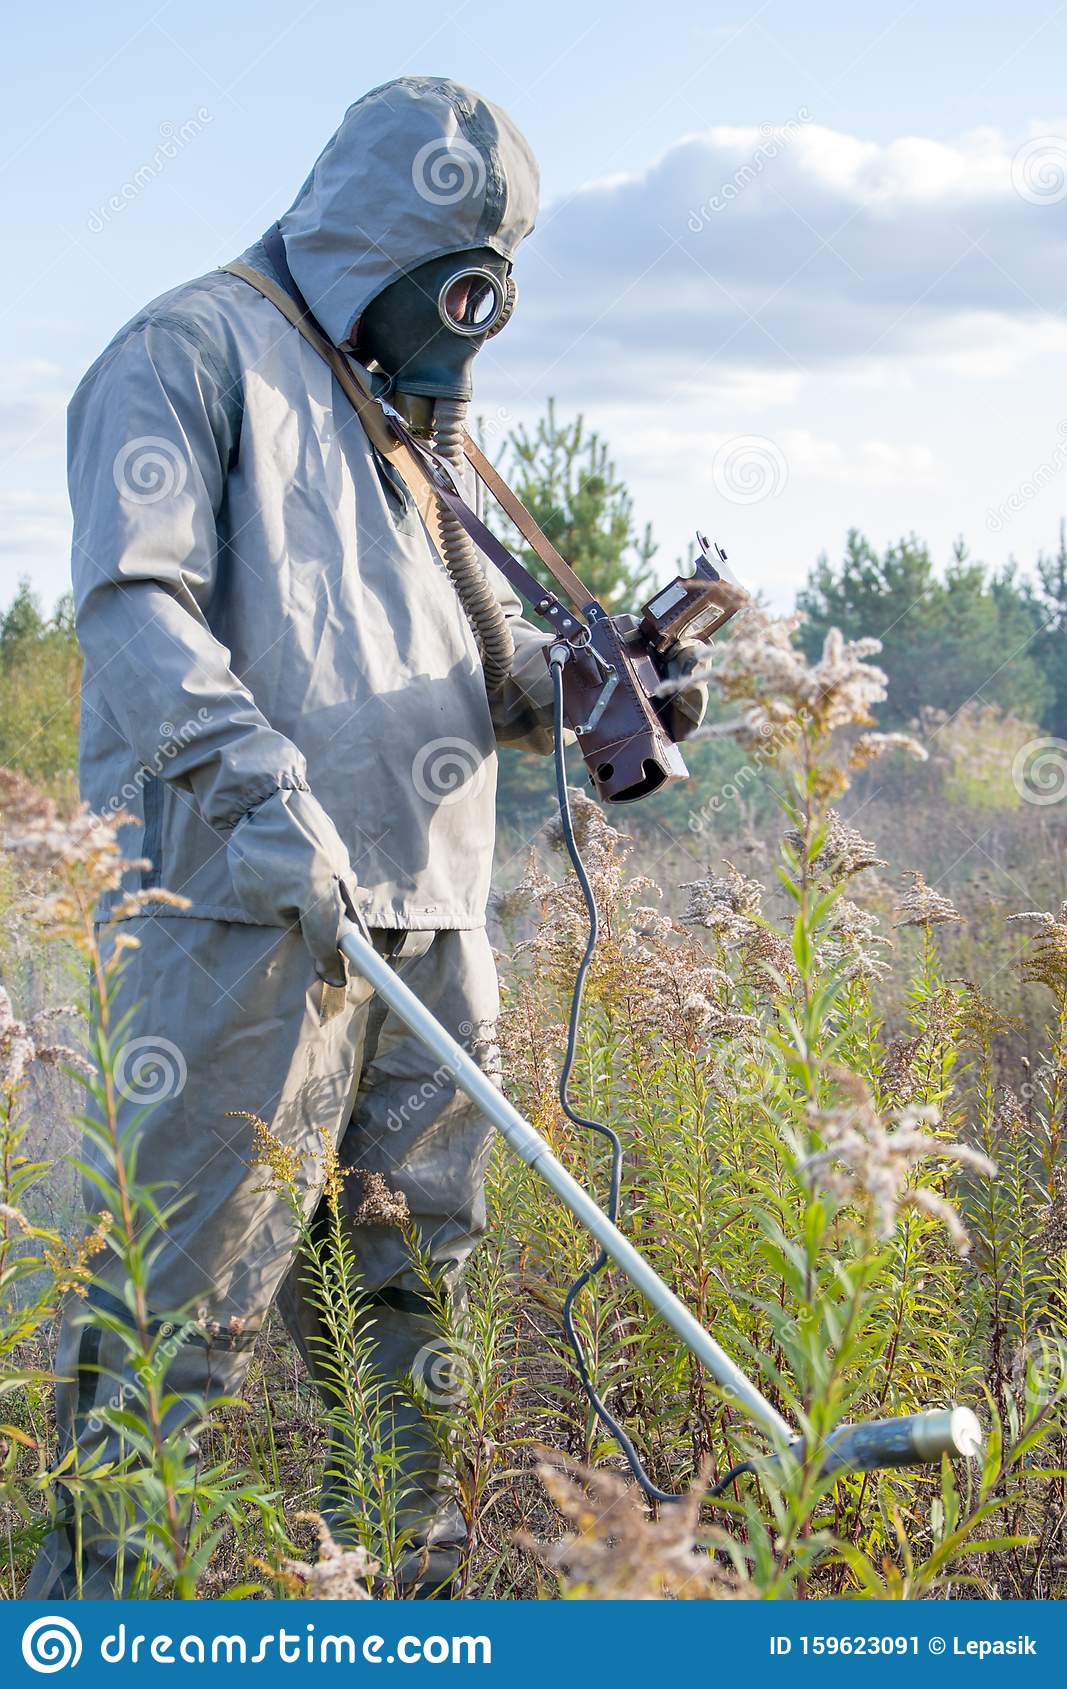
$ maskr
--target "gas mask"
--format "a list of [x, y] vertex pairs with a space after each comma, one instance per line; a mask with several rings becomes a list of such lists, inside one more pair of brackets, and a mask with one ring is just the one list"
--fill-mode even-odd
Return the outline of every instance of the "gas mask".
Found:
[[437, 257], [408, 272], [386, 287], [362, 313], [354, 339], [356, 355], [384, 380], [383, 392], [414, 431], [428, 435], [433, 429], [439, 403], [467, 406], [472, 395], [471, 366], [480, 347], [503, 327], [515, 305], [516, 289], [509, 262], [487, 247]]
[[[396, 278], [363, 311], [353, 338], [354, 354], [375, 376], [380, 396], [392, 405], [412, 432], [427, 441], [454, 470], [463, 470], [467, 413], [472, 394], [471, 367], [479, 348], [503, 327], [514, 309], [516, 290], [509, 261], [487, 247], [437, 257]], [[475, 632], [490, 692], [507, 677], [514, 655], [514, 644], [503, 611], [489, 584], [470, 538], [453, 512], [442, 504], [437, 519], [439, 551]]]

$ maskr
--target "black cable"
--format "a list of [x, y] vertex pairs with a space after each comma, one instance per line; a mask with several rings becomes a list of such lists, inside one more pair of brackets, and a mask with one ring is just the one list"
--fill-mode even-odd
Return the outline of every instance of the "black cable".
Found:
[[[585, 982], [599, 936], [599, 916], [595, 895], [574, 832], [568, 792], [565, 755], [563, 663], [552, 664], [554, 696], [554, 752], [557, 798], [564, 842], [582, 892], [588, 916], [588, 937], [573, 986], [568, 1022], [566, 1053], [559, 1077], [558, 1094], [563, 1113], [571, 1123], [602, 1136], [610, 1144], [611, 1172], [607, 1215], [617, 1224], [621, 1190], [622, 1146], [617, 1133], [605, 1123], [578, 1115], [569, 1102], [568, 1092], [576, 1052]], [[574, 1322], [573, 1311], [577, 1297], [606, 1267], [610, 1258], [603, 1249], [571, 1285], [564, 1300], [561, 1322], [573, 1352], [581, 1384], [594, 1412], [618, 1444], [638, 1485], [650, 1501], [676, 1503], [685, 1497], [659, 1488], [648, 1475], [627, 1432], [611, 1413], [594, 1385]], [[739, 1476], [756, 1468], [747, 1460], [731, 1469], [708, 1493], [711, 1498], [719, 1495]]]

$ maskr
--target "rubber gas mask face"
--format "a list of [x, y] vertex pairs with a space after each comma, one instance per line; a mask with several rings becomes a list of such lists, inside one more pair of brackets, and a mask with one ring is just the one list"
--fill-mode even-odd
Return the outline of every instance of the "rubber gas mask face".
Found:
[[487, 248], [438, 257], [399, 277], [371, 302], [361, 317], [355, 340], [356, 355], [386, 378], [388, 395], [415, 430], [429, 434], [439, 402], [445, 400], [444, 410], [468, 403], [472, 395], [471, 366], [480, 347], [504, 325], [514, 306], [516, 290], [508, 261]]

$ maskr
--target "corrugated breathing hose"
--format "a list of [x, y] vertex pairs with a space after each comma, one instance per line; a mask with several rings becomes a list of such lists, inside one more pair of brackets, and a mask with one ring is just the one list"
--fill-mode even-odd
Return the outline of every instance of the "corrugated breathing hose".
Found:
[[[442, 559], [476, 637], [485, 673], [487, 691], [491, 693], [509, 676], [514, 658], [514, 643], [502, 606], [493, 591], [478, 558], [473, 543], [454, 513], [442, 503], [439, 507]], [[465, 462], [463, 444], [468, 405], [464, 400], [437, 399], [434, 410], [436, 451], [457, 470], [462, 470]]]

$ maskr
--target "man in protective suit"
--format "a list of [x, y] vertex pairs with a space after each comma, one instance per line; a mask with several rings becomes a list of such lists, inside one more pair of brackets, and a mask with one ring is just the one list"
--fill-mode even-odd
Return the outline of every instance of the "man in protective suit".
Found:
[[[126, 1121], [151, 1100], [139, 1130], [139, 1174], [180, 1201], [152, 1264], [152, 1311], [204, 1310], [213, 1338], [189, 1335], [169, 1363], [168, 1388], [187, 1396], [239, 1391], [257, 1331], [275, 1299], [314, 1373], [318, 1317], [294, 1257], [292, 1220], [257, 1166], [248, 1114], [260, 1116], [307, 1170], [307, 1212], [320, 1200], [315, 1164], [325, 1130], [351, 1170], [341, 1198], [372, 1315], [370, 1357], [391, 1405], [399, 1455], [398, 1514], [408, 1534], [410, 1579], [423, 1590], [446, 1589], [463, 1549], [463, 1525], [441, 1482], [438, 1451], [406, 1383], [435, 1349], [435, 1327], [401, 1230], [368, 1214], [362, 1173], [378, 1173], [405, 1202], [433, 1266], [453, 1293], [484, 1222], [482, 1182], [490, 1135], [482, 1117], [339, 956], [340, 925], [353, 913], [446, 1029], [479, 1056], [498, 1008], [495, 969], [484, 925], [493, 845], [496, 744], [551, 749], [551, 690], [543, 643], [498, 572], [473, 557], [455, 523], [433, 543], [406, 487], [375, 449], [329, 366], [264, 295], [230, 271], [216, 271], [160, 297], [123, 328], [80, 384], [70, 409], [70, 486], [75, 519], [73, 575], [85, 670], [82, 745], [83, 794], [96, 811], [134, 810], [141, 824], [126, 854], [149, 861], [135, 884], [179, 893], [188, 906], [128, 921], [138, 940], [122, 983], [134, 1082], [124, 1085]], [[469, 90], [440, 79], [401, 78], [353, 104], [287, 213], [241, 262], [283, 289], [438, 448], [455, 456], [473, 354], [511, 309], [511, 261], [536, 218], [538, 179], [532, 152], [506, 115]], [[97, 1449], [106, 1435], [93, 1411], [114, 1398], [127, 1368], [122, 1340], [74, 1312], [63, 1321], [57, 1372], [61, 1448]], [[121, 1593], [128, 1571], [107, 1528], [81, 1522], [81, 1590], [92, 1598]], [[75, 1593], [74, 1531], [60, 1519], [40, 1550], [26, 1595], [51, 1600]], [[136, 1077], [155, 1056], [158, 1096], [140, 1096]], [[90, 1294], [120, 1318], [122, 1284]], [[344, 1496], [333, 1494], [325, 1507], [344, 1536]]]

